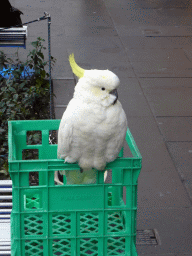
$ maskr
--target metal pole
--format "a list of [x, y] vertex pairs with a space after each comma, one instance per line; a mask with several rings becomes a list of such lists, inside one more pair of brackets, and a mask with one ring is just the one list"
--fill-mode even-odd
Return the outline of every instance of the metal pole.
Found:
[[50, 93], [50, 119], [53, 119], [52, 106], [53, 105], [52, 98], [52, 86], [51, 71], [51, 39], [50, 32], [51, 18], [50, 14], [47, 14], [48, 22], [48, 47], [49, 63], [49, 77]]

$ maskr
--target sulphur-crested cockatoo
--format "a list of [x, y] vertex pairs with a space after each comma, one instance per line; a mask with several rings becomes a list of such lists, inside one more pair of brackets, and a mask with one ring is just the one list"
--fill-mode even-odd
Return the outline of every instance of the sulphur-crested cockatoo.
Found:
[[107, 163], [111, 162], [116, 159], [123, 145], [125, 138], [127, 127], [127, 121], [126, 116], [121, 104], [118, 100], [117, 88], [120, 83], [119, 78], [112, 72], [108, 70], [84, 70], [76, 64], [73, 53], [69, 57], [69, 61], [73, 72], [79, 79], [78, 83], [76, 84], [74, 94], [65, 111], [61, 120], [58, 135], [58, 158], [63, 159], [68, 163], [78, 163], [81, 169], [79, 170], [61, 172], [66, 175], [68, 185], [69, 184], [82, 184], [95, 183], [96, 179], [96, 172], [105, 169]]

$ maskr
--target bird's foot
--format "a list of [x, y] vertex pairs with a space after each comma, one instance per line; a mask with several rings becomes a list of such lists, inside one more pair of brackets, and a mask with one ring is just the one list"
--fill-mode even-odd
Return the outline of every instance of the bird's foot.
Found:
[[67, 163], [75, 163], [76, 161], [76, 160], [68, 156], [66, 157], [65, 158], [64, 162]]
[[80, 173], [83, 173], [83, 169], [81, 167], [80, 169]]

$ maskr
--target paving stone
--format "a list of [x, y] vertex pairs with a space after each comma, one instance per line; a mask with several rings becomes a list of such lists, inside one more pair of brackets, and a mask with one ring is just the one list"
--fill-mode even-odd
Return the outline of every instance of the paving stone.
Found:
[[192, 250], [192, 246], [191, 242], [192, 236], [192, 228], [191, 230], [192, 222], [191, 216], [192, 212], [192, 208], [191, 207], [184, 210], [181, 208], [168, 208], [170, 209], [160, 208], [152, 209], [150, 208], [144, 207], [138, 209], [138, 226], [137, 224], [138, 229], [156, 229], [159, 235], [160, 244], [156, 246], [137, 246], [138, 255], [160, 255], [167, 255], [171, 254], [176, 256], [177, 255], [190, 255]]
[[161, 87], [155, 88], [157, 87], [149, 88], [149, 87], [144, 89], [145, 96], [147, 97], [148, 101], [153, 112], [155, 116], [186, 116], [191, 116], [191, 112], [192, 100], [191, 96], [192, 90], [192, 86], [191, 88], [181, 87], [174, 87], [174, 89], [171, 87]]
[[134, 37], [134, 38], [131, 36], [127, 36], [121, 37], [122, 40], [128, 50], [133, 49], [159, 49], [163, 48], [170, 49], [176, 48], [174, 49], [182, 49], [180, 48], [190, 49], [191, 47], [191, 38], [184, 35], [183, 37], [178, 36], [172, 37], [166, 37], [160, 36], [162, 37], [156, 36], [146, 37], [142, 36]]
[[173, 77], [169, 78], [163, 78], [157, 77], [159, 78], [140, 78], [138, 79], [143, 89], [148, 88], [166, 88], [164, 87], [170, 88], [170, 86], [173, 90], [174, 92], [174, 87], [187, 88], [192, 88], [192, 78], [178, 78]]
[[192, 141], [192, 117], [157, 117], [157, 121], [162, 134], [165, 141], [181, 142], [188, 141]]
[[137, 76], [140, 77], [186, 77], [190, 77], [191, 75], [192, 67], [192, 63], [188, 60], [177, 62], [164, 60], [154, 61], [153, 58], [152, 59], [148, 61], [136, 62], [131, 62], [134, 70]]
[[191, 200], [192, 200], [192, 174], [191, 170], [192, 162], [192, 141], [187, 141], [189, 142], [168, 142], [166, 143], [169, 151], [174, 162], [175, 166], [185, 187], [188, 193]]
[[172, 62], [179, 63], [186, 63], [190, 65], [191, 63], [187, 56], [186, 55], [184, 50], [182, 49], [137, 49], [131, 49], [129, 52], [129, 58], [131, 62], [131, 63], [144, 62], [147, 64], [147, 63], [151, 63], [151, 65], [161, 65], [165, 63], [174, 63]]

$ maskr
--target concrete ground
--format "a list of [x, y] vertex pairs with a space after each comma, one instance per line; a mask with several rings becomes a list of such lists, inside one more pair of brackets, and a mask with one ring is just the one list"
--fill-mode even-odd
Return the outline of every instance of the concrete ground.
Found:
[[[91, 0], [48, 0], [44, 1], [36, 0], [11, 0], [12, 5], [24, 11], [23, 22], [29, 21], [42, 16], [44, 11], [50, 12], [52, 18], [51, 35], [52, 55], [58, 59], [53, 72], [53, 84], [55, 97], [55, 106], [56, 118], [60, 118], [73, 94], [75, 81], [69, 66], [68, 59], [68, 54], [74, 52], [77, 63], [85, 69], [95, 68], [100, 69], [109, 69], [117, 74], [122, 82], [119, 91], [119, 98], [127, 115], [129, 127], [141, 152], [143, 159], [143, 167], [139, 178], [138, 195], [138, 230], [155, 229], [158, 235], [158, 245], [137, 245], [138, 256], [192, 256], [192, 128], [192, 24], [192, 1], [188, 0]], [[31, 49], [29, 43], [39, 36], [47, 39], [47, 25], [44, 21], [40, 23], [35, 23], [28, 26], [29, 33], [27, 44], [27, 50]], [[26, 55], [26, 50], [22, 49], [21, 57]], [[6, 49], [11, 56], [14, 49]]]

